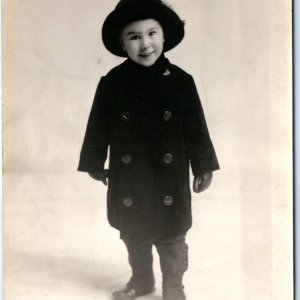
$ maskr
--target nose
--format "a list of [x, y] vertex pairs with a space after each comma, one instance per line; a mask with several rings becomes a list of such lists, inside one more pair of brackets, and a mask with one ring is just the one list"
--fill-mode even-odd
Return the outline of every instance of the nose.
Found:
[[150, 41], [148, 37], [143, 37], [141, 41], [141, 49], [144, 50], [148, 49], [150, 46]]

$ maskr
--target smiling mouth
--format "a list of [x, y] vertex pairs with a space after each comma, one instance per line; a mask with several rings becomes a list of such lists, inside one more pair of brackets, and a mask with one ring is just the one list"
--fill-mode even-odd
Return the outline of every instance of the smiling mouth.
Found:
[[154, 53], [154, 51], [147, 53], [140, 53], [139, 56], [143, 58], [147, 58], [148, 57]]

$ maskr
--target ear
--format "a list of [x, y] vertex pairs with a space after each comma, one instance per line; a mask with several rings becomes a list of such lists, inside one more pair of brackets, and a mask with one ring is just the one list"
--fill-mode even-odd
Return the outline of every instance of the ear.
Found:
[[120, 45], [122, 49], [122, 50], [126, 51], [125, 48], [123, 41], [122, 37], [121, 39], [120, 37]]
[[125, 48], [122, 35], [123, 35], [123, 32], [121, 32], [119, 36], [119, 42], [122, 49], [122, 50], [126, 51]]

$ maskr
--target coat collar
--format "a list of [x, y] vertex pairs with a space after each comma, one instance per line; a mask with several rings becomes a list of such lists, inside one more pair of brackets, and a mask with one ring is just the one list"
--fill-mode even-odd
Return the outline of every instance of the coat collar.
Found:
[[168, 59], [162, 54], [157, 60], [153, 66], [147, 67], [142, 66], [136, 63], [129, 58], [124, 62], [124, 65], [126, 69], [132, 76], [140, 78], [147, 78], [164, 76], [168, 76], [170, 73], [169, 67], [170, 63]]

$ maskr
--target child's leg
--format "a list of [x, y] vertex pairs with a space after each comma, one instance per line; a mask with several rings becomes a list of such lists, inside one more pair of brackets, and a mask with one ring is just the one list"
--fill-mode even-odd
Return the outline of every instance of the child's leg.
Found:
[[184, 235], [170, 241], [156, 241], [155, 244], [160, 257], [160, 263], [162, 272], [163, 280], [163, 300], [186, 300], [185, 295], [183, 289], [184, 288], [182, 282], [184, 273], [187, 269], [188, 265], [188, 247], [185, 241], [185, 237]]
[[152, 241], [140, 241], [124, 240], [126, 246], [128, 251], [128, 255], [129, 263], [132, 269], [132, 276], [130, 280], [127, 285], [128, 287], [136, 289], [139, 292], [144, 293], [150, 291], [152, 291], [155, 283], [153, 271]]
[[128, 252], [129, 263], [132, 269], [132, 275], [125, 289], [123, 289], [113, 292], [113, 300], [131, 300], [136, 298], [139, 296], [147, 294], [154, 292], [154, 286], [155, 282], [154, 277], [152, 263], [153, 263], [152, 248], [152, 241], [146, 241], [144, 242], [128, 240], [123, 240], [127, 248]]

